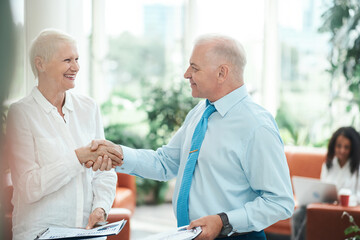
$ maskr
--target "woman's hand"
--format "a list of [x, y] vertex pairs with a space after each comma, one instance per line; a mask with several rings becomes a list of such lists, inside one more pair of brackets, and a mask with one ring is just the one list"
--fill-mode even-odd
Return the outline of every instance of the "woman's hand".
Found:
[[105, 210], [102, 208], [97, 208], [90, 214], [88, 223], [86, 227], [86, 229], [92, 229], [96, 224], [96, 223], [100, 222], [104, 222], [106, 217]]

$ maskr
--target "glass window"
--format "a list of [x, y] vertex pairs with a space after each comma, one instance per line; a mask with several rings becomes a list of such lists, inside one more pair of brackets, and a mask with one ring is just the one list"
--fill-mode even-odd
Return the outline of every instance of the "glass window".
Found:
[[326, 70], [329, 67], [327, 59], [329, 50], [328, 39], [329, 35], [318, 32], [322, 22], [321, 16], [325, 9], [324, 0], [308, 0], [304, 1], [290, 0], [279, 0], [279, 9], [278, 13], [279, 29], [279, 38], [281, 62], [280, 107], [277, 117], [277, 121], [280, 126], [285, 143], [290, 144], [302, 145], [315, 144], [324, 139], [328, 138], [330, 133], [326, 130], [329, 126], [329, 95], [330, 77]]

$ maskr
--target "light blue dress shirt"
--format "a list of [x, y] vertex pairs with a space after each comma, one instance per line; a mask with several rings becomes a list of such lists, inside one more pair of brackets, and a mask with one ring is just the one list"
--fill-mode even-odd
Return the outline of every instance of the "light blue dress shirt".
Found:
[[[255, 103], [248, 94], [244, 85], [213, 103], [218, 110], [209, 117], [207, 131], [200, 151], [197, 165], [194, 173], [189, 196], [189, 215], [191, 221], [207, 215], [212, 215], [222, 212], [226, 212], [235, 231], [240, 232], [259, 231], [280, 220], [288, 218], [292, 215], [294, 207], [293, 193], [282, 141], [276, 124], [270, 113]], [[206, 107], [206, 102], [202, 101], [190, 111], [185, 120], [182, 127], [178, 130], [168, 144], [156, 150], [139, 150], [123, 147], [124, 157], [124, 163], [121, 167], [117, 167], [115, 171], [157, 180], [164, 181], [177, 177], [173, 198], [173, 208], [176, 215], [177, 200], [183, 174], [190, 148], [193, 132]]]

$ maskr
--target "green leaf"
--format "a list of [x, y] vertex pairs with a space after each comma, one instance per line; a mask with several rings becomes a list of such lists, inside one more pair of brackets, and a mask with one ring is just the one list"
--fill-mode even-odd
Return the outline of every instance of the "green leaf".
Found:
[[355, 226], [350, 226], [344, 230], [345, 235], [348, 235], [352, 233], [358, 232], [360, 231], [359, 227]]

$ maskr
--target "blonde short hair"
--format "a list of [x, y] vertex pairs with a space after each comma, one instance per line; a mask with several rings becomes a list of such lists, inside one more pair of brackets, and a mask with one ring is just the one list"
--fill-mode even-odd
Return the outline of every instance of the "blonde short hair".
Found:
[[46, 29], [39, 33], [39, 34], [32, 42], [30, 49], [30, 53], [29, 57], [32, 70], [35, 76], [38, 77], [38, 71], [35, 65], [35, 57], [41, 57], [47, 63], [54, 55], [58, 49], [61, 44], [65, 43], [76, 44], [76, 40], [69, 35], [65, 33], [55, 29]]

